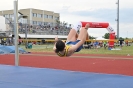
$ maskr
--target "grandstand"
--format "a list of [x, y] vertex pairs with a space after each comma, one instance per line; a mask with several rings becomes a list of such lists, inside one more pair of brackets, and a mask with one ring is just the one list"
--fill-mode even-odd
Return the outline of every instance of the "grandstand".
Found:
[[[25, 38], [26, 34], [28, 39], [29, 37], [31, 39], [32, 38], [36, 39], [41, 38], [41, 39], [45, 38], [52, 39], [50, 38], [55, 38], [55, 36], [58, 36], [60, 38], [64, 38], [62, 39], [67, 38], [67, 36], [71, 28], [72, 27], [68, 27], [64, 25], [62, 27], [61, 25], [57, 27], [58, 26], [52, 26], [44, 25], [46, 26], [43, 25], [39, 26], [41, 25], [37, 25], [29, 26], [27, 23], [27, 26], [23, 26], [26, 24], [22, 24], [20, 25], [19, 23], [19, 30], [18, 28], [19, 32], [19, 36], [22, 38]], [[11, 37], [13, 32], [14, 31], [4, 31], [9, 34], [11, 35], [8, 37]], [[9, 28], [14, 29], [12, 27]]]
[[[27, 39], [30, 38], [38, 39], [39, 38], [43, 39], [45, 38], [49, 38], [47, 39], [53, 38], [57, 35], [60, 37], [58, 38], [63, 38], [64, 40], [68, 34], [71, 28], [71, 25], [65, 22], [60, 22], [60, 17], [59, 13], [54, 13], [53, 11], [49, 11], [36, 9], [31, 9], [32, 8], [28, 9], [20, 9], [18, 12], [19, 19], [18, 20], [19, 23], [18, 24], [19, 35], [21, 38], [25, 38], [25, 35], [27, 35]], [[11, 35], [8, 37], [11, 37], [14, 33], [14, 29], [13, 14], [13, 10], [3, 10], [5, 11], [0, 11], [0, 15], [5, 17], [6, 19], [6, 30], [2, 31], [5, 32], [6, 32], [7, 35]], [[27, 13], [30, 13], [28, 16]]]
[[26, 24], [22, 24], [20, 25], [19, 26], [19, 33], [21, 34], [25, 34], [25, 33], [29, 34], [33, 34], [36, 35], [34, 34], [39, 35], [68, 35], [69, 32], [71, 28], [66, 26], [66, 25], [63, 24], [62, 26], [61, 24], [57, 26], [58, 25], [53, 26], [47, 25], [35, 25], [29, 26], [28, 24], [25, 28], [25, 26], [22, 26]]

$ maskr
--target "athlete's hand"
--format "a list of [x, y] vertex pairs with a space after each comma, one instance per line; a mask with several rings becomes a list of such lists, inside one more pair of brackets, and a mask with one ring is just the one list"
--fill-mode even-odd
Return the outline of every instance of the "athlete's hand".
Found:
[[85, 29], [88, 29], [90, 25], [89, 24], [88, 22], [85, 26]]
[[59, 41], [58, 40], [58, 36], [55, 37], [55, 42]]

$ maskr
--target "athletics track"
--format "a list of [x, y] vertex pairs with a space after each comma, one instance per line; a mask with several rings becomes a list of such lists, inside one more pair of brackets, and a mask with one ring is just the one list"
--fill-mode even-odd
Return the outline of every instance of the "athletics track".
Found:
[[[76, 54], [70, 57], [64, 57], [66, 58], [59, 57], [52, 53], [34, 53], [30, 54], [21, 54], [20, 56], [20, 60], [19, 67], [14, 66], [14, 55], [9, 54], [7, 55], [0, 55], [0, 68], [2, 73], [0, 73], [1, 77], [0, 82], [0, 88], [9, 88], [9, 84], [11, 88], [15, 88], [16, 85], [17, 87], [16, 88], [20, 88], [20, 85], [23, 88], [133, 88], [133, 83], [132, 85], [133, 79], [133, 56], [128, 56], [108, 55], [104, 55], [84, 54]], [[15, 78], [15, 81], [10, 80]], [[26, 82], [26, 80], [29, 80], [29, 83]], [[12, 77], [6, 77], [10, 75]], [[37, 83], [36, 79], [37, 80], [39, 81]], [[33, 68], [28, 68], [31, 67]], [[19, 77], [17, 76], [20, 75]], [[24, 77], [25, 79], [22, 78]]]

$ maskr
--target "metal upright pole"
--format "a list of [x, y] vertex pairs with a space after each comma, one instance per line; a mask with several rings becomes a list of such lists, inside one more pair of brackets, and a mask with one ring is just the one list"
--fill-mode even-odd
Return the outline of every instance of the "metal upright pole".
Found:
[[25, 41], [26, 39], [25, 44], [25, 48], [28, 48], [27, 36], [27, 25], [25, 23]]
[[18, 1], [14, 1], [14, 24], [15, 38], [15, 66], [19, 66], [19, 56], [18, 43]]
[[118, 0], [117, 5], [117, 37], [119, 40], [119, 0]]

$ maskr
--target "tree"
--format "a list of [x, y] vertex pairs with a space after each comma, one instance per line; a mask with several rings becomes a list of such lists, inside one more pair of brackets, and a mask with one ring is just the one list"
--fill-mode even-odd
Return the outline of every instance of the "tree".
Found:
[[124, 40], [124, 38], [120, 37], [119, 36], [119, 40]]
[[110, 34], [109, 33], [105, 33], [105, 36], [104, 34], [103, 38], [108, 39], [109, 39]]
[[56, 20], [56, 26], [59, 27], [61, 22], [58, 20]]
[[[105, 36], [104, 34], [103, 38], [108, 39], [110, 38], [110, 33], [105, 33]], [[117, 39], [117, 35], [115, 35], [115, 39]]]
[[126, 37], [125, 39], [130, 39]]
[[97, 39], [95, 37], [91, 36], [89, 36], [89, 39]]

